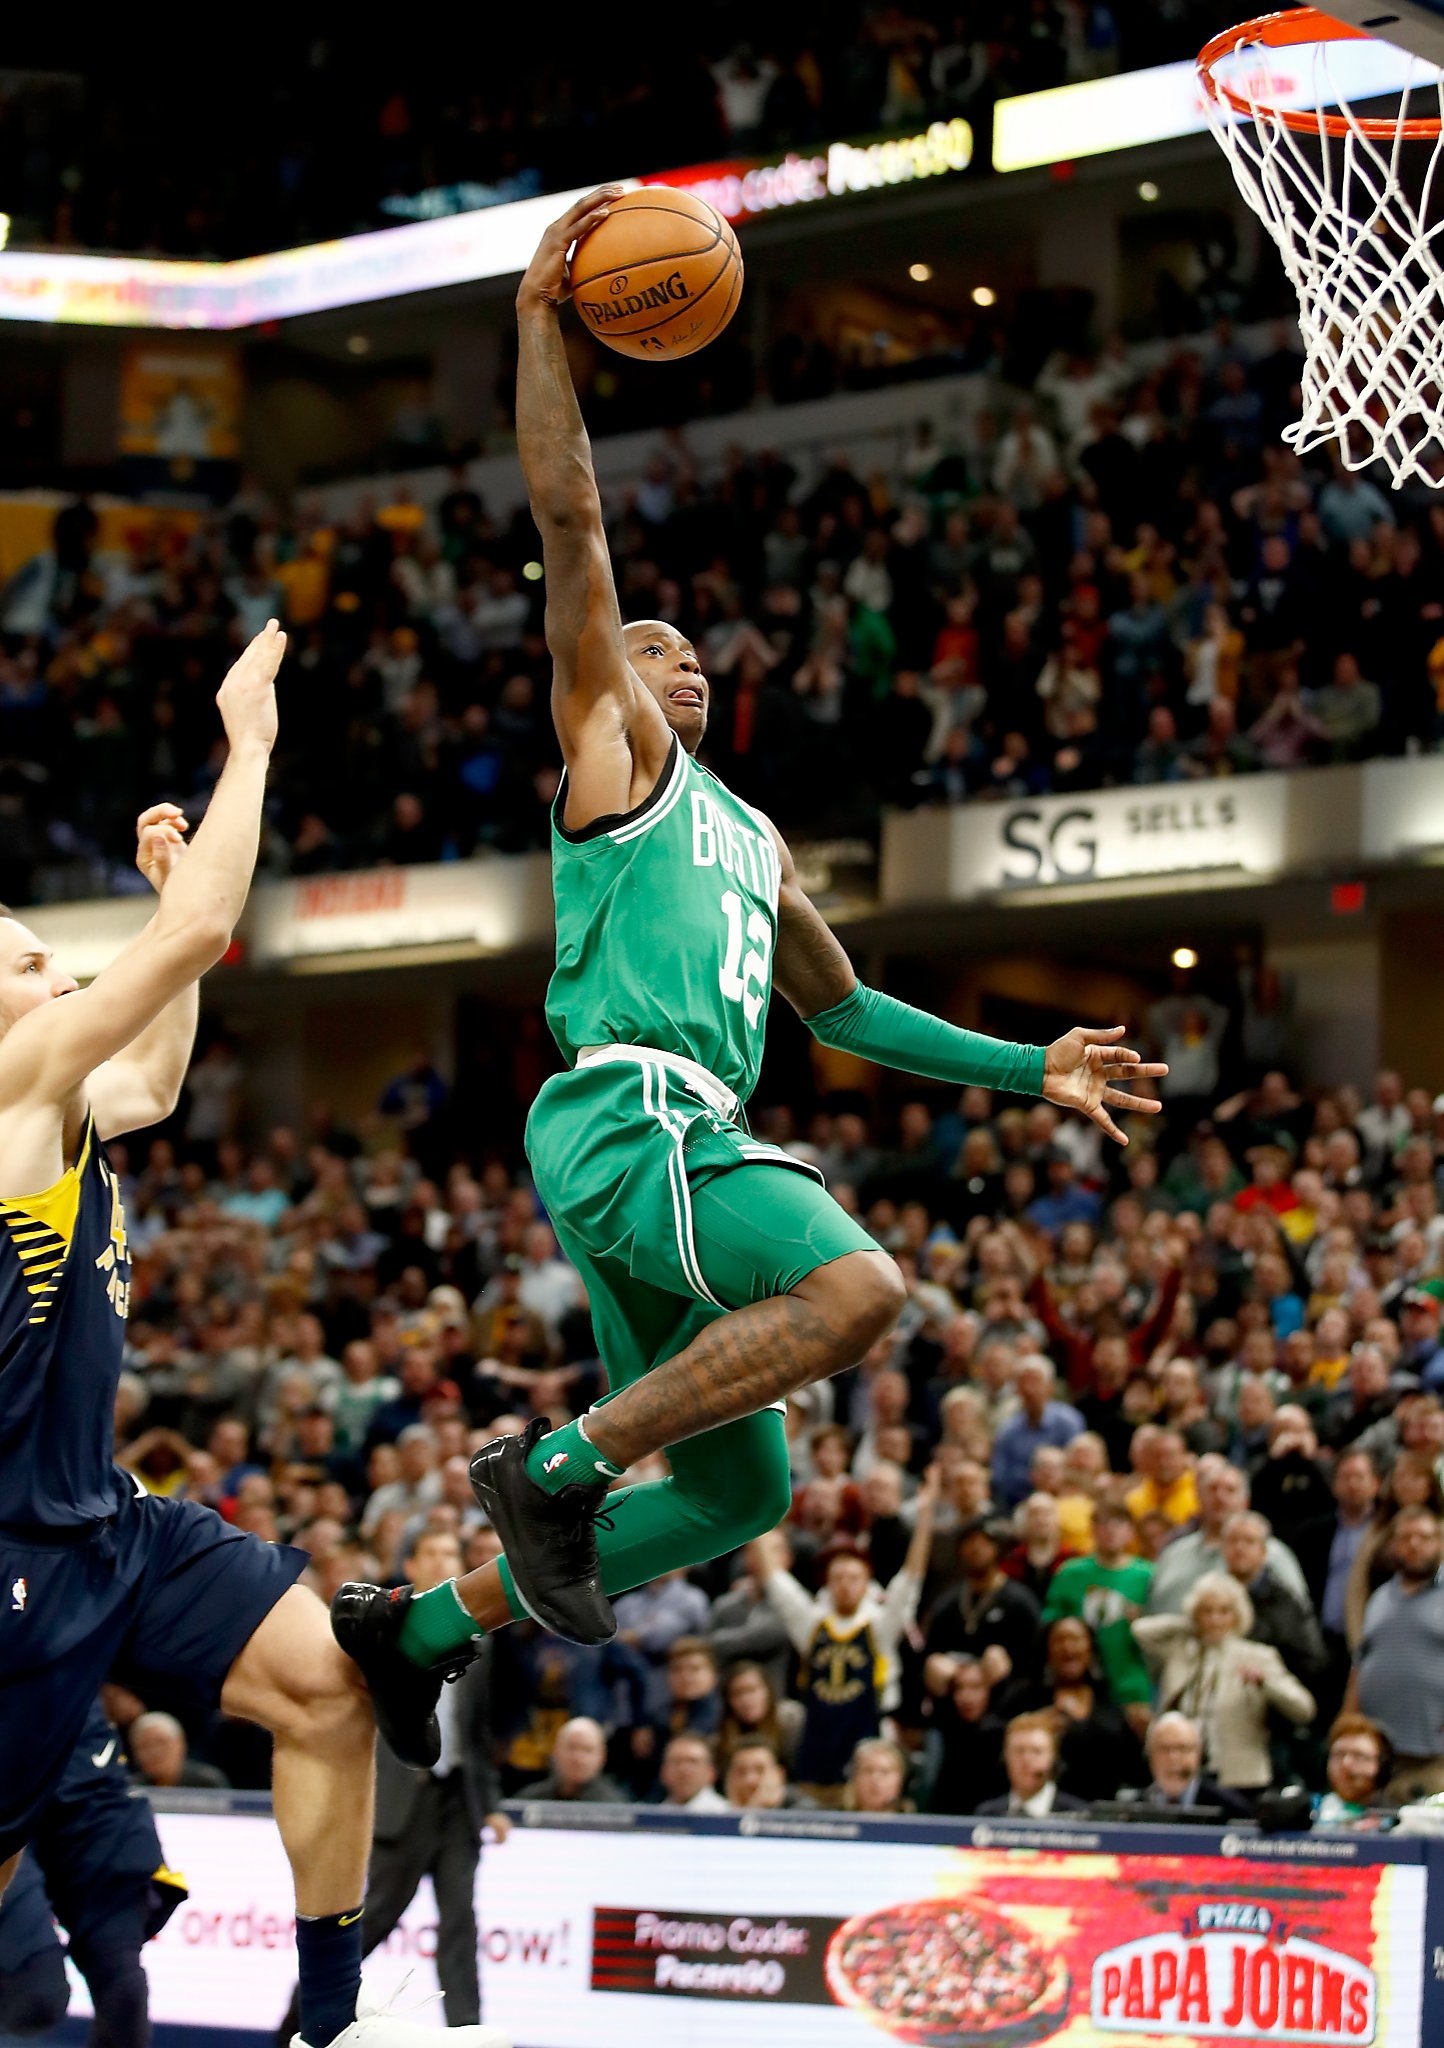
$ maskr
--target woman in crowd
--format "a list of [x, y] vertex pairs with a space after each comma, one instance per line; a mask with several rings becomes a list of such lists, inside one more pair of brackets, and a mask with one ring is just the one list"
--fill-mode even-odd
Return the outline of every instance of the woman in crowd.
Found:
[[724, 1775], [733, 1752], [742, 1741], [761, 1739], [770, 1743], [785, 1769], [789, 1769], [800, 1738], [804, 1715], [800, 1701], [778, 1698], [771, 1680], [761, 1665], [749, 1662], [735, 1665], [726, 1675], [722, 1688], [724, 1712], [717, 1739], [719, 1770]]
[[1158, 1674], [1158, 1710], [1178, 1710], [1199, 1724], [1204, 1734], [1204, 1768], [1223, 1786], [1248, 1794], [1266, 1789], [1274, 1778], [1269, 1746], [1269, 1709], [1301, 1727], [1312, 1722], [1318, 1710], [1313, 1695], [1287, 1671], [1276, 1649], [1247, 1640], [1255, 1616], [1246, 1590], [1226, 1573], [1210, 1572], [1200, 1578], [1185, 1601], [1183, 1613], [1139, 1617], [1133, 1623], [1134, 1636]]
[[909, 1772], [908, 1757], [896, 1743], [880, 1737], [866, 1739], [858, 1744], [850, 1761], [847, 1784], [842, 1801], [843, 1810], [875, 1814], [896, 1814], [915, 1811], [913, 1801], [905, 1796]]

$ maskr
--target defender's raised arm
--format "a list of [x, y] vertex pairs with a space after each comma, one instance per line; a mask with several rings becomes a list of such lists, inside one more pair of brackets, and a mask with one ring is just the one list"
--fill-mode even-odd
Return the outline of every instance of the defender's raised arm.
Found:
[[132, 1044], [175, 998], [222, 957], [245, 902], [255, 866], [267, 766], [276, 734], [275, 678], [287, 641], [273, 620], [250, 643], [229, 671], [217, 698], [231, 748], [227, 763], [185, 858], [165, 878], [156, 915], [141, 934], [85, 989], [21, 1016], [0, 1042], [0, 1112], [18, 1103], [61, 1103], [102, 1063]]
[[569, 774], [566, 823], [578, 830], [602, 815], [627, 811], [648, 792], [665, 764], [669, 742], [663, 721], [647, 701], [628, 662], [588, 440], [560, 331], [559, 310], [568, 296], [567, 251], [607, 213], [607, 202], [620, 188], [605, 187], [580, 202], [546, 231], [516, 297], [519, 339], [516, 415], [518, 449], [533, 515], [541, 533], [546, 584], [546, 636], [554, 664], [553, 715]]

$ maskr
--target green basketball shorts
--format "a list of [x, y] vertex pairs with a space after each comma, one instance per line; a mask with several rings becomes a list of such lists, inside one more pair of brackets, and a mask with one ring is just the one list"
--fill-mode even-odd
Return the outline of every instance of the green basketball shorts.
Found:
[[528, 1119], [527, 1150], [536, 1186], [562, 1245], [587, 1283], [600, 1346], [614, 1389], [680, 1348], [695, 1330], [721, 1313], [789, 1292], [816, 1269], [857, 1250], [877, 1251], [876, 1242], [833, 1200], [812, 1168], [753, 1137], [735, 1121], [735, 1102], [708, 1073], [690, 1063], [631, 1047], [606, 1049], [544, 1084]]

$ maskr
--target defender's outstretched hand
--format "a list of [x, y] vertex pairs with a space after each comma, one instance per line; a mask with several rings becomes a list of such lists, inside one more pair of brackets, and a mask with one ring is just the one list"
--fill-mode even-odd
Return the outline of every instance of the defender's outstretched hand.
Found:
[[610, 201], [620, 196], [623, 187], [614, 184], [601, 187], [576, 203], [546, 230], [518, 289], [518, 302], [531, 300], [558, 308], [570, 295], [567, 254], [570, 247], [608, 215]]
[[254, 637], [230, 669], [216, 698], [231, 747], [249, 743], [263, 745], [268, 751], [274, 744], [277, 732], [277, 710], [274, 683], [287, 644], [286, 635], [273, 618]]
[[137, 820], [138, 850], [136, 864], [141, 873], [158, 893], [186, 850], [184, 834], [189, 830], [188, 822], [178, 805], [163, 801], [150, 807]]
[[1100, 1126], [1115, 1141], [1125, 1146], [1129, 1141], [1108, 1113], [1111, 1108], [1130, 1113], [1157, 1114], [1162, 1106], [1158, 1100], [1134, 1095], [1112, 1084], [1122, 1080], [1163, 1077], [1169, 1070], [1164, 1062], [1144, 1062], [1138, 1052], [1118, 1044], [1125, 1026], [1101, 1029], [1077, 1026], [1046, 1048], [1043, 1095], [1054, 1104], [1079, 1110]]

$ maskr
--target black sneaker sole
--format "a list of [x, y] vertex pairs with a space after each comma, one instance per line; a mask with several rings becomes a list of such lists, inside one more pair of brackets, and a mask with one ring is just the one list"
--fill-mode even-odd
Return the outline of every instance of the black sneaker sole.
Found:
[[400, 1598], [379, 1587], [354, 1582], [343, 1585], [332, 1599], [331, 1628], [338, 1645], [355, 1662], [366, 1680], [379, 1732], [398, 1760], [414, 1768], [430, 1770], [440, 1758], [441, 1742], [436, 1707], [443, 1681], [442, 1671], [426, 1671], [406, 1659], [395, 1645], [411, 1588]]
[[613, 1640], [618, 1632], [615, 1616], [597, 1577], [590, 1588], [584, 1580], [562, 1588], [559, 1599], [535, 1582], [536, 1519], [545, 1517], [548, 1503], [556, 1498], [535, 1485], [525, 1470], [526, 1453], [541, 1431], [533, 1424], [522, 1437], [498, 1438], [475, 1453], [469, 1468], [473, 1495], [500, 1537], [518, 1599], [530, 1617], [549, 1632], [584, 1647], [601, 1646]]

